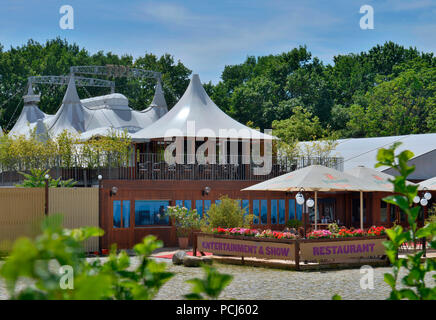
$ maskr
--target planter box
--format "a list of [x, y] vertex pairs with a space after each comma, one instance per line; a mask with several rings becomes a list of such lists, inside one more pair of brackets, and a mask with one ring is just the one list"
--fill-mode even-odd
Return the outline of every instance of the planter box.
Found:
[[264, 259], [293, 260], [297, 271], [300, 266], [300, 261], [328, 261], [361, 258], [379, 258], [385, 255], [385, 248], [382, 243], [387, 240], [387, 236], [352, 237], [327, 239], [300, 239], [294, 240], [288, 239], [282, 240], [241, 236], [222, 235], [218, 234], [194, 233], [194, 255], [197, 251], [204, 252], [209, 252], [218, 255], [226, 256], [249, 257]]
[[196, 235], [196, 245], [194, 248], [194, 252], [198, 251], [203, 252], [210, 252], [217, 255], [245, 257], [252, 257], [266, 259], [295, 260], [295, 240], [282, 240], [258, 238], [252, 237], [209, 234], [200, 233]]
[[307, 261], [331, 260], [353, 258], [365, 258], [385, 255], [385, 249], [383, 242], [387, 240], [387, 236], [371, 236], [367, 237], [353, 237], [330, 239], [315, 239], [299, 240], [300, 254], [300, 260]]

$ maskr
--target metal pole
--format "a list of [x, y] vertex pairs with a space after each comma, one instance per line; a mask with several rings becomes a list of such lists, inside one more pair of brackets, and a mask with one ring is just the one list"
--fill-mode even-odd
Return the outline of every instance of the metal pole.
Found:
[[[100, 230], [101, 229], [103, 229], [102, 224], [102, 177], [100, 174], [98, 177], [98, 198], [99, 216], [99, 222], [98, 222]], [[99, 251], [100, 256], [102, 252], [102, 237], [101, 235], [98, 239], [99, 247], [98, 249]]]
[[315, 230], [317, 230], [317, 223], [318, 215], [317, 200], [317, 191], [315, 191]]
[[360, 191], [360, 229], [364, 230], [363, 229], [363, 193], [364, 192]]

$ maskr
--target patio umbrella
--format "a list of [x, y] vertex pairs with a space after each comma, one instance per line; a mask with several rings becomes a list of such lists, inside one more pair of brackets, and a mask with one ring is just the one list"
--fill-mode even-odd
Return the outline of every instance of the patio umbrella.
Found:
[[[381, 172], [375, 169], [369, 168], [362, 166], [357, 166], [357, 167], [344, 171], [346, 173], [366, 181], [371, 184], [372, 191], [389, 192], [393, 192], [394, 188], [393, 183], [389, 181], [395, 179], [395, 177], [391, 175]], [[406, 184], [414, 184], [411, 182], [407, 181]]]
[[306, 191], [314, 191], [315, 195], [315, 229], [317, 229], [317, 220], [318, 216], [317, 207], [317, 195], [318, 191], [330, 192], [335, 191], [360, 191], [361, 227], [363, 229], [363, 191], [378, 191], [373, 183], [364, 179], [360, 179], [347, 173], [341, 172], [334, 169], [319, 165], [312, 165], [257, 184], [244, 189], [241, 191], [281, 191], [285, 192], [294, 191], [298, 191], [302, 188]]
[[419, 190], [423, 190], [436, 191], [436, 177], [434, 177], [427, 180], [423, 181], [419, 183]]

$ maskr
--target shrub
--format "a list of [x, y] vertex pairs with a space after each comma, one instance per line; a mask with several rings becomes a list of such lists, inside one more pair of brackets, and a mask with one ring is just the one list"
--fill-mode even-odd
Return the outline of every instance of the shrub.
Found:
[[[37, 188], [41, 188], [45, 187], [45, 175], [47, 175], [50, 170], [30, 169], [30, 174], [18, 172], [25, 177], [25, 179], [22, 184], [17, 184], [16, 187]], [[48, 187], [74, 187], [77, 182], [72, 179], [66, 180], [61, 180], [61, 176], [57, 179], [52, 179], [54, 178], [49, 177], [48, 182]]]
[[292, 228], [297, 229], [302, 226], [302, 221], [295, 219], [291, 219], [287, 221], [286, 225], [288, 228]]
[[232, 228], [241, 227], [248, 228], [253, 218], [251, 214], [246, 213], [245, 209], [242, 209], [240, 204], [238, 200], [228, 198], [226, 195], [220, 198], [221, 203], [217, 204], [212, 204], [206, 216], [207, 225], [208, 229], [220, 227], [225, 228]]
[[204, 222], [198, 214], [196, 210], [189, 210], [185, 207], [181, 207], [177, 206], [173, 207], [168, 205], [166, 214], [174, 221], [176, 228], [178, 237], [187, 237], [192, 230], [200, 230], [204, 223]]
[[[162, 241], [158, 241], [155, 236], [148, 236], [140, 243], [136, 244], [133, 248], [139, 262], [132, 269], [130, 258], [124, 250], [118, 253], [114, 245], [107, 259], [103, 260], [98, 259], [88, 260], [84, 257], [83, 242], [91, 237], [103, 235], [103, 230], [93, 227], [86, 227], [71, 230], [62, 228], [62, 215], [53, 215], [44, 219], [42, 223], [42, 233], [33, 240], [25, 237], [16, 240], [12, 250], [0, 267], [0, 277], [4, 282], [8, 291], [10, 299], [31, 300], [144, 300], [153, 299], [161, 287], [175, 275], [166, 270], [166, 263], [160, 263], [150, 258], [151, 253], [163, 245]], [[224, 288], [231, 282], [232, 276], [220, 273], [213, 268], [205, 267], [205, 279], [193, 279], [188, 281], [193, 284], [192, 292], [184, 297], [191, 299], [199, 299], [204, 298], [202, 294], [210, 298], [216, 299]], [[69, 270], [71, 277], [66, 278], [64, 270]], [[32, 280], [21, 285], [20, 281], [25, 279]]]

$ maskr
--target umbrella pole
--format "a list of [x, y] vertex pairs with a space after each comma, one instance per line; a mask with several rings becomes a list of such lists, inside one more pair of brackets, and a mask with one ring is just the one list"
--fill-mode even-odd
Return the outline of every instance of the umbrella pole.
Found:
[[317, 230], [317, 221], [318, 217], [317, 206], [317, 191], [315, 191], [315, 230]]
[[364, 230], [363, 229], [363, 193], [364, 192], [360, 191], [360, 229]]

